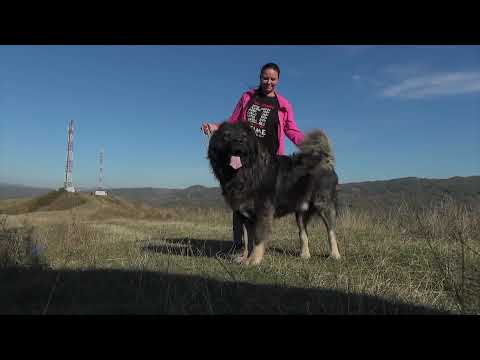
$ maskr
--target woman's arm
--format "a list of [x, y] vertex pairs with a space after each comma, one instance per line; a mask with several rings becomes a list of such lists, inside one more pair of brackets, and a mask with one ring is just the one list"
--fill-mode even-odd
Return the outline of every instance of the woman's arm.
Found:
[[299, 129], [296, 123], [294, 115], [293, 108], [290, 104], [288, 104], [287, 109], [287, 115], [285, 121], [284, 130], [285, 134], [294, 144], [298, 146], [303, 140], [304, 136], [303, 132]]
[[240, 118], [242, 112], [245, 94], [243, 94], [237, 103], [235, 108], [232, 114], [228, 119], [229, 122], [234, 123], [238, 122]]
[[[234, 110], [231, 116], [227, 119], [224, 121], [228, 121], [232, 123], [235, 123], [239, 121], [242, 111], [243, 107], [244, 99], [245, 94], [243, 94], [239, 101], [238, 101]], [[220, 124], [221, 123], [214, 123], [204, 122], [201, 127], [202, 131], [207, 135], [211, 135], [213, 132], [217, 130]]]

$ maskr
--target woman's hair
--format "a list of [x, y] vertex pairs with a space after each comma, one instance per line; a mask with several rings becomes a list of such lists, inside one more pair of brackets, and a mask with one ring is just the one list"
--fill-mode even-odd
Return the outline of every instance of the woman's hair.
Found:
[[278, 77], [280, 77], [280, 69], [278, 65], [274, 63], [268, 63], [264, 65], [263, 65], [260, 72], [260, 78], [264, 71], [268, 69], [272, 69], [276, 71], [278, 73]]

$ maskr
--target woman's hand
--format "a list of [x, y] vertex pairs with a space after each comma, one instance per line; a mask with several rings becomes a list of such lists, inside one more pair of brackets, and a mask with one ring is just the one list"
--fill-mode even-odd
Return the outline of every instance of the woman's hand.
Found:
[[218, 125], [217, 124], [209, 123], [206, 122], [202, 124], [201, 129], [204, 133], [205, 134], [210, 136], [212, 133], [218, 129]]

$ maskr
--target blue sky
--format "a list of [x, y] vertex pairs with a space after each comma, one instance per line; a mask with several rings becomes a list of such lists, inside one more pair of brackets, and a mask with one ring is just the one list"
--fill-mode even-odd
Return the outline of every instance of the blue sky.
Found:
[[[219, 121], [230, 115], [243, 91], [257, 85], [260, 66], [271, 61], [278, 63], [282, 71], [278, 89], [293, 105], [298, 126], [305, 132], [318, 127], [325, 130], [332, 140], [337, 160], [337, 170], [341, 183], [388, 179], [411, 176], [433, 178], [480, 175], [480, 46], [214, 46], [0, 46], [0, 182], [60, 188], [64, 180], [68, 121], [75, 120], [73, 170], [73, 184], [82, 189], [97, 185], [99, 150], [104, 147], [104, 186], [109, 187], [159, 187], [182, 188], [194, 185], [217, 186], [206, 158], [207, 140], [200, 130], [201, 121]], [[287, 153], [295, 151], [295, 146], [287, 139]]]

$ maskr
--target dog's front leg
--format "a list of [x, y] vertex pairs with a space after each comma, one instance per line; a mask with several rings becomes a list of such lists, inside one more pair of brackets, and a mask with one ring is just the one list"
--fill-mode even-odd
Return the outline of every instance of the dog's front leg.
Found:
[[260, 209], [258, 209], [254, 227], [253, 236], [253, 248], [250, 254], [245, 263], [247, 265], [256, 265], [260, 264], [263, 258], [265, 251], [265, 246], [269, 241], [271, 236], [272, 230], [273, 218], [274, 212], [274, 208], [269, 203], [265, 203]]
[[240, 263], [245, 263], [247, 260], [249, 252], [250, 251], [252, 247], [251, 245], [253, 237], [253, 229], [252, 225], [249, 220], [248, 222], [244, 222], [242, 225], [242, 232], [243, 250], [242, 254], [234, 259], [235, 262]]

